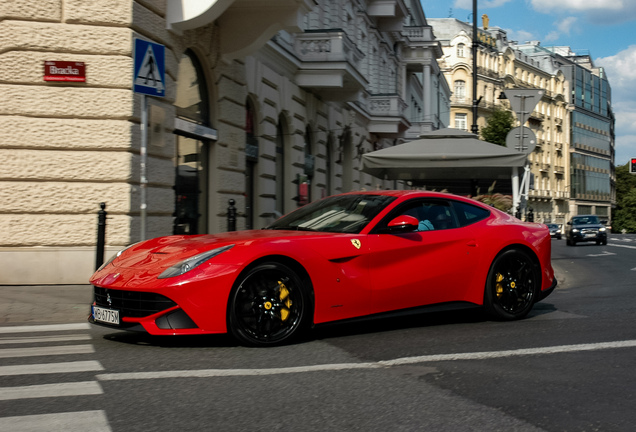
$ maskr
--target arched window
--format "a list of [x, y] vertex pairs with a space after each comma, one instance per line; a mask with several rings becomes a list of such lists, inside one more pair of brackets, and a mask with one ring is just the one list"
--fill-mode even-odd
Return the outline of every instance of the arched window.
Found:
[[[186, 50], [180, 59], [176, 84], [175, 106], [177, 119], [175, 121], [176, 147], [175, 162], [175, 201], [174, 224], [173, 233], [178, 234], [195, 234], [207, 232], [208, 172], [208, 160], [210, 141], [209, 136], [214, 130], [210, 128], [210, 115], [208, 91], [203, 70], [193, 51]], [[201, 129], [207, 132], [200, 135], [191, 131]], [[197, 129], [187, 125], [198, 125]]]
[[276, 147], [276, 158], [275, 160], [276, 168], [275, 209], [278, 217], [285, 214], [285, 132], [285, 126], [284, 119], [281, 115], [277, 124]]
[[308, 125], [305, 132], [304, 175], [305, 178], [303, 180], [306, 186], [306, 201], [307, 203], [312, 201], [312, 186], [314, 173], [314, 169], [315, 161], [313, 153], [313, 138], [311, 130]]
[[457, 57], [461, 58], [465, 57], [465, 44], [461, 43], [460, 42], [457, 46]]
[[245, 201], [246, 229], [254, 229], [255, 199], [257, 184], [257, 173], [256, 166], [258, 161], [259, 153], [258, 141], [255, 126], [255, 115], [252, 103], [248, 100], [246, 103], [246, 115], [245, 134], [246, 138], [245, 147], [246, 160], [245, 189]]
[[461, 80], [456, 80], [454, 83], [454, 94], [457, 101], [461, 101], [465, 100], [466, 96], [466, 85], [465, 81]]

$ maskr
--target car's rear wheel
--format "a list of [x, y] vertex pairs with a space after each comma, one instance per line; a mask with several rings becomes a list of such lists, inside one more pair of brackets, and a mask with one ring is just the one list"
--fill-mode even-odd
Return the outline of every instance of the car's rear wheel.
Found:
[[527, 315], [531, 309], [537, 297], [540, 286], [540, 275], [537, 267], [528, 253], [518, 249], [510, 249], [498, 255], [494, 260], [489, 271], [484, 294], [484, 306], [491, 315], [497, 319], [508, 320], [520, 319]]
[[288, 266], [275, 262], [269, 262], [260, 264], [250, 269], [239, 277], [230, 297], [228, 307], [228, 327], [232, 335], [242, 343], [253, 346], [267, 346], [281, 344], [296, 338], [306, 325], [310, 318], [310, 305], [309, 290], [302, 278]]

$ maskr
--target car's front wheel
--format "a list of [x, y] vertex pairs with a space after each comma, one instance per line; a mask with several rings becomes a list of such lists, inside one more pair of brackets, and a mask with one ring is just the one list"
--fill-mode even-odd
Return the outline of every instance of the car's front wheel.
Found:
[[310, 306], [309, 289], [306, 282], [299, 275], [286, 265], [275, 262], [267, 262], [255, 266], [240, 276], [231, 293], [228, 305], [228, 329], [234, 337], [244, 344], [254, 346], [268, 346], [289, 342], [299, 334], [310, 320]]
[[517, 249], [511, 249], [499, 254], [494, 260], [489, 271], [484, 294], [484, 305], [487, 311], [497, 319], [508, 320], [520, 319], [528, 314], [534, 303], [540, 288], [540, 275], [536, 266], [528, 253]]

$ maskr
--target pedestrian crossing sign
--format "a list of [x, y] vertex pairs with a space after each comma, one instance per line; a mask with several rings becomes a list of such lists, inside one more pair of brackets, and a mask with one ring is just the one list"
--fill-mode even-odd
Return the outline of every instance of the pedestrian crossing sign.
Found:
[[134, 62], [133, 92], [154, 96], [165, 97], [165, 48], [163, 45], [151, 42], [141, 39], [135, 39], [133, 56]]

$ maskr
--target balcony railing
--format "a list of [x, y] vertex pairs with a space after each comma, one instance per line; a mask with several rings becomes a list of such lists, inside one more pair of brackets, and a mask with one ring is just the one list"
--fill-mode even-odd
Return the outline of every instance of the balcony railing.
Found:
[[368, 100], [368, 109], [370, 114], [374, 116], [403, 117], [408, 106], [399, 95], [371, 95]]
[[356, 67], [358, 67], [360, 61], [363, 57], [363, 54], [355, 45], [344, 32], [337, 29], [324, 31], [312, 32], [314, 31], [297, 34], [295, 40], [295, 51], [300, 60], [304, 62], [347, 62]]

